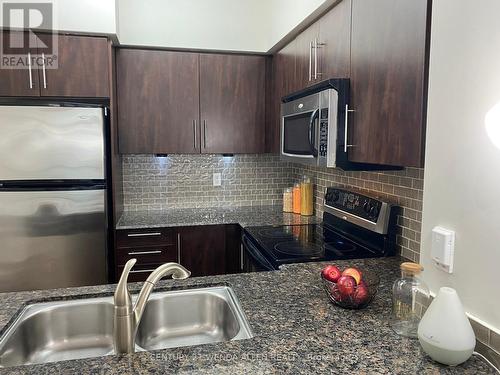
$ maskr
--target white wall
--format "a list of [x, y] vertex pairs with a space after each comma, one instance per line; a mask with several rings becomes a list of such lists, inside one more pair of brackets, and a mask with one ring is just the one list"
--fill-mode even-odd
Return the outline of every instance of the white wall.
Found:
[[[115, 0], [19, 0], [20, 3], [26, 3], [46, 2], [51, 1], [54, 5], [54, 29], [71, 32], [106, 34], [116, 34], [117, 30], [116, 7]], [[9, 25], [3, 25], [3, 17], [0, 17], [0, 26], [4, 26], [9, 27]], [[23, 27], [20, 21], [16, 27]], [[8, 1], [0, 0], [0, 5]], [[15, 1], [9, 0], [9, 4]]]
[[272, 18], [269, 37], [269, 49], [271, 47], [282, 39], [292, 30], [296, 27], [312, 13], [323, 5], [333, 3], [333, 1], [325, 0], [269, 0], [268, 3]]
[[266, 52], [276, 43], [321, 5], [331, 0], [204, 0], [150, 0], [146, 1], [128, 0], [118, 0], [119, 8], [119, 25], [118, 36], [121, 44], [130, 45], [159, 46], [163, 47]]
[[119, 16], [120, 27], [118, 33], [120, 43], [130, 45], [159, 46], [165, 47], [260, 51], [266, 47], [266, 36], [269, 31], [269, 14], [265, 11], [266, 5], [266, 0], [239, 1], [231, 0], [150, 0], [146, 1], [128, 0], [119, 0]]
[[[143, 1], [137, 0], [30, 0], [30, 2], [52, 2], [56, 13], [54, 29], [71, 32], [105, 34], [116, 34], [121, 44], [175, 48], [188, 48], [256, 52], [268, 52], [272, 47], [309, 16], [320, 8], [339, 0], [152, 0]], [[7, 0], [11, 2], [25, 2], [25, 0]], [[20, 18], [17, 27], [23, 27]], [[4, 26], [0, 16], [0, 27]]]
[[[425, 175], [421, 261], [425, 268], [424, 277], [434, 293], [441, 286], [450, 286], [456, 288], [468, 312], [494, 328], [500, 330], [500, 151], [489, 138], [485, 129], [485, 114], [500, 101], [500, 25], [498, 18], [500, 11], [500, 0], [481, 0], [481, 6], [468, 0], [440, 0], [433, 2], [433, 9], [430, 76]], [[455, 271], [451, 276], [438, 270], [430, 261], [431, 231], [437, 224], [456, 231]], [[500, 130], [500, 115], [496, 127]]]

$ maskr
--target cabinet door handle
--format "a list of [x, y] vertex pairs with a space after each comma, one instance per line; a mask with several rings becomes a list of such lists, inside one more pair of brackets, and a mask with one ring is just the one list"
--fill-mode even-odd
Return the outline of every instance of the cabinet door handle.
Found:
[[28, 52], [28, 58], [29, 76], [29, 88], [32, 89], [33, 89], [33, 84], [32, 69], [31, 54], [32, 53]]
[[310, 42], [309, 57], [309, 71], [308, 80], [311, 81], [312, 79], [312, 57], [313, 41]]
[[44, 89], [47, 89], [46, 70], [45, 61], [45, 57], [43, 52], [42, 54], [42, 63], [43, 81], [43, 85]]
[[344, 152], [347, 152], [347, 148], [349, 147], [353, 147], [355, 145], [350, 145], [348, 142], [348, 116], [349, 112], [355, 112], [355, 110], [350, 110], [348, 104], [346, 104], [345, 109], [345, 120], [344, 139]]
[[207, 131], [207, 122], [205, 119], [203, 122], [204, 130], [203, 134], [204, 138], [204, 148], [206, 148], [206, 147], [207, 141], [206, 143], [207, 135], [206, 137]]
[[196, 145], [197, 141], [196, 136], [196, 120], [193, 120], [193, 135], [194, 145], [194, 149], [196, 149]]
[[244, 252], [243, 243], [241, 243], [240, 246], [240, 270], [243, 271], [244, 269]]
[[139, 255], [156, 254], [160, 254], [163, 252], [160, 250], [156, 250], [154, 251], [136, 251], [128, 252], [128, 255]]
[[177, 234], [177, 243], [178, 259], [178, 263], [181, 264], [181, 235], [179, 231]]
[[318, 72], [319, 61], [318, 56], [318, 50], [320, 47], [325, 45], [325, 43], [319, 43], [317, 37], [314, 41], [314, 47], [313, 45], [314, 51], [314, 79], [317, 80], [320, 75], [321, 77], [322, 73]]
[[147, 233], [131, 233], [126, 235], [129, 237], [141, 237], [156, 236], [160, 236], [163, 234], [159, 232], [149, 232]]

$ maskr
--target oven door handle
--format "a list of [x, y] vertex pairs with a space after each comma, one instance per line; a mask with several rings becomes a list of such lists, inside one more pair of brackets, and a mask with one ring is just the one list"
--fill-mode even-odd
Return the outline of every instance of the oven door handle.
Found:
[[247, 237], [248, 236], [243, 235], [242, 237], [242, 241], [245, 249], [250, 257], [255, 261], [262, 267], [265, 269], [270, 271], [276, 269], [272, 265], [261, 253], [250, 241]]
[[310, 119], [309, 128], [309, 142], [311, 150], [313, 157], [317, 157], [318, 155], [318, 151], [316, 145], [315, 123], [317, 118], [319, 118], [320, 109], [318, 107], [312, 114]]

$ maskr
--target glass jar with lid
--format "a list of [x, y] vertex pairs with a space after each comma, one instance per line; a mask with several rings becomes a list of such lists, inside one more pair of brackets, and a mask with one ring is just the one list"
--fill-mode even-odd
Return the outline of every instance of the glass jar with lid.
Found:
[[291, 188], [285, 188], [283, 192], [283, 212], [293, 212], [293, 189]]
[[410, 262], [401, 263], [401, 277], [394, 282], [393, 287], [393, 305], [390, 323], [391, 328], [399, 335], [408, 337], [417, 338], [417, 333], [418, 325], [423, 314], [429, 303], [430, 293], [426, 284], [419, 277], [424, 268], [419, 264]]
[[313, 215], [314, 211], [313, 202], [313, 186], [312, 182], [310, 178], [306, 176], [304, 176], [300, 184], [301, 209], [301, 215], [305, 216], [309, 216]]

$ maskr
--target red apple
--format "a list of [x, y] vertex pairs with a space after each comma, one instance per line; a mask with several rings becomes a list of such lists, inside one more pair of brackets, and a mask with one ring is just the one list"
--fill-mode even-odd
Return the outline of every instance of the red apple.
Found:
[[338, 279], [337, 283], [338, 289], [343, 298], [351, 296], [354, 292], [357, 284], [355, 279], [351, 276], [347, 275], [343, 275]]
[[347, 268], [342, 272], [342, 276], [350, 276], [354, 278], [356, 282], [356, 284], [360, 284], [362, 277], [362, 272], [355, 268]]
[[336, 283], [340, 277], [341, 275], [341, 271], [334, 265], [327, 265], [322, 271], [322, 275], [325, 279]]
[[362, 284], [358, 285], [355, 292], [354, 291], [353, 301], [356, 305], [360, 305], [366, 302], [369, 298], [369, 293], [367, 288], [365, 284]]

